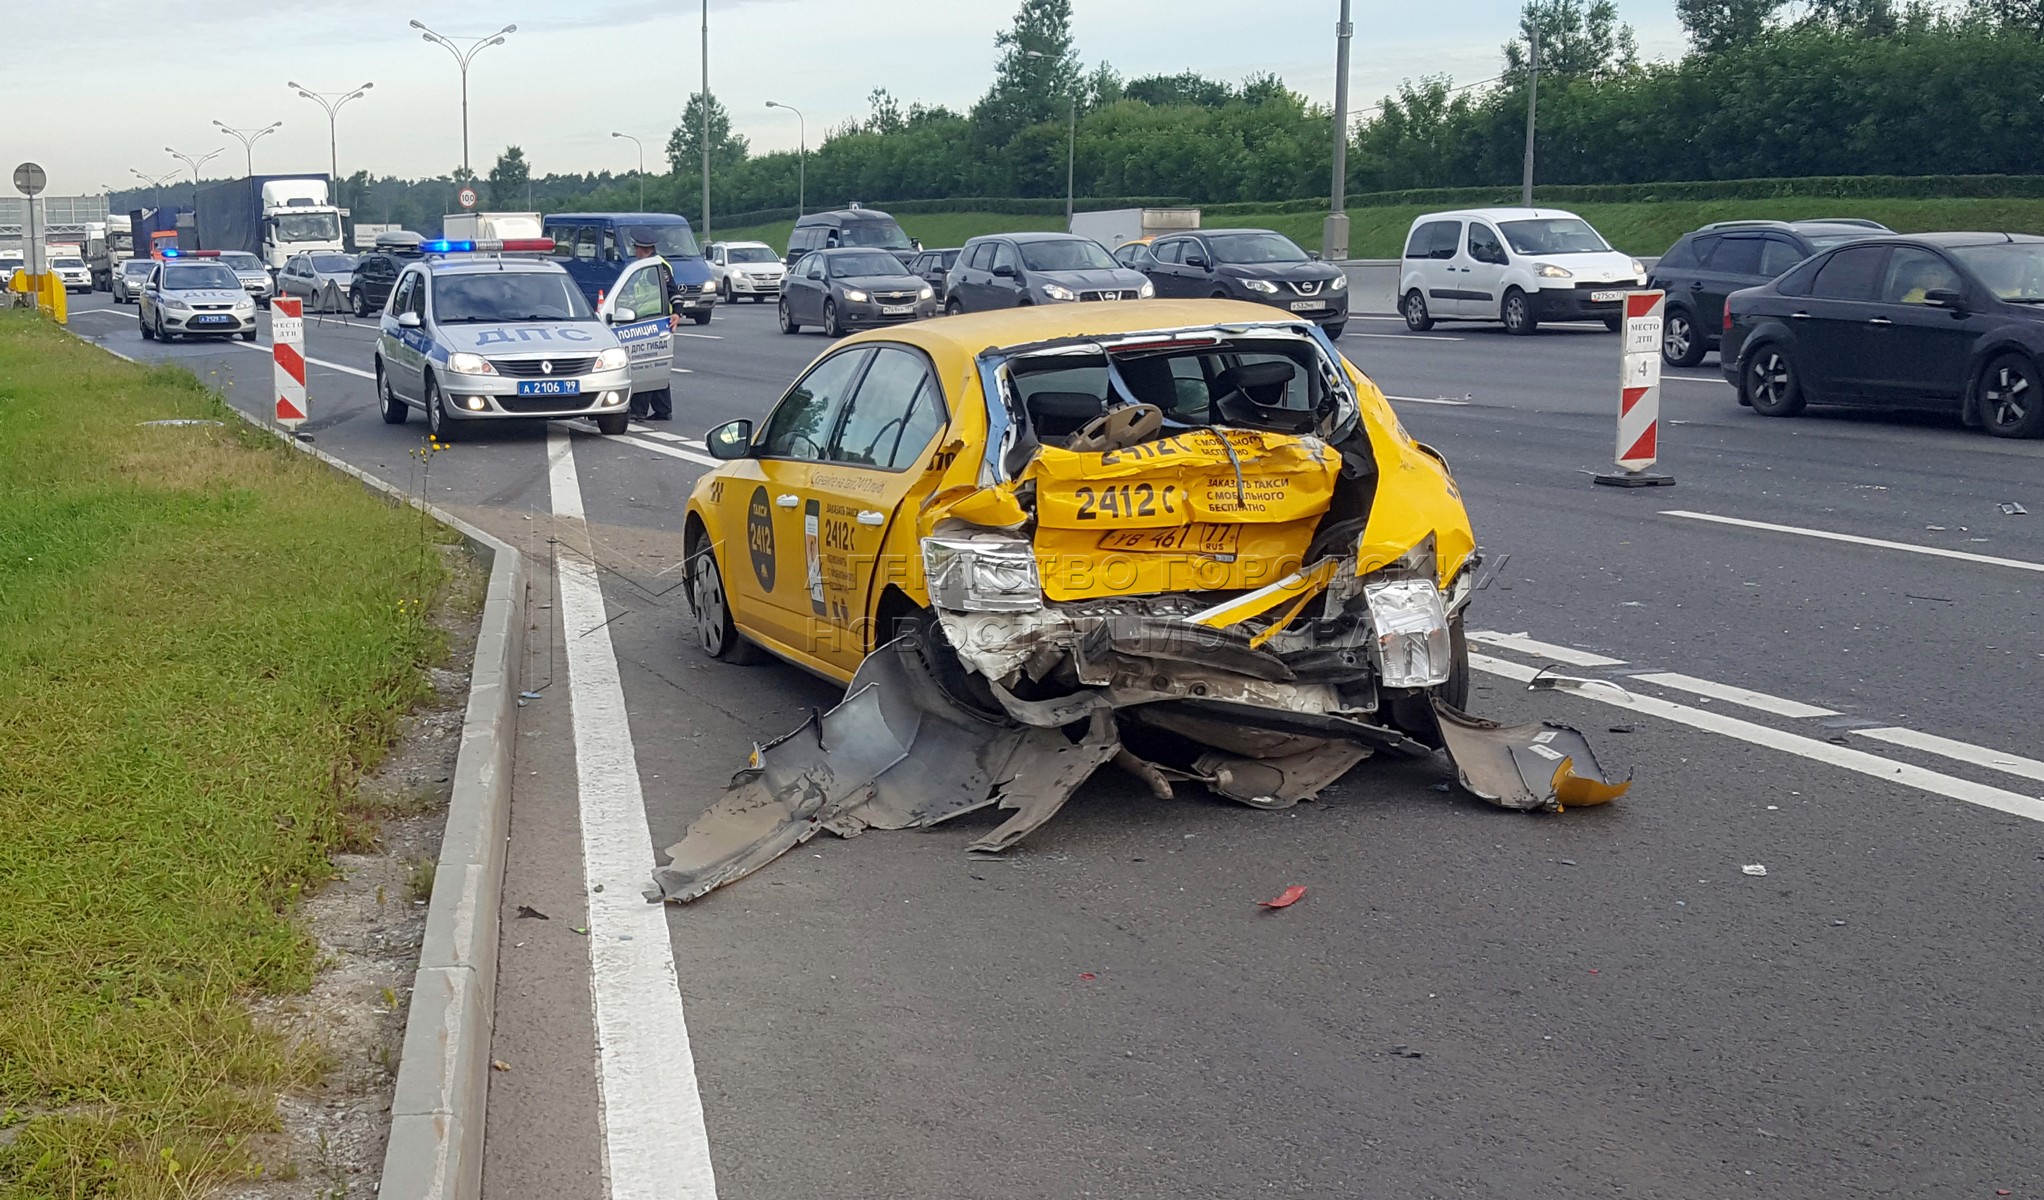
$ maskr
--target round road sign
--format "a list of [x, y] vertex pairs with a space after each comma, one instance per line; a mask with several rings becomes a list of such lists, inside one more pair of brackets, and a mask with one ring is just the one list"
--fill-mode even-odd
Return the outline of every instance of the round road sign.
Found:
[[14, 185], [23, 195], [32, 197], [43, 191], [47, 183], [47, 177], [43, 168], [32, 162], [24, 162], [15, 169], [13, 176]]
[[471, 209], [475, 207], [478, 201], [478, 194], [474, 188], [465, 186], [460, 189], [457, 197], [459, 205], [465, 209]]

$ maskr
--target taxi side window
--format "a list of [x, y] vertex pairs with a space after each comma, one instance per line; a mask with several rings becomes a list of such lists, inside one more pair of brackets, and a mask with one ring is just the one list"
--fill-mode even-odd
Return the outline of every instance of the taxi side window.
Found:
[[885, 345], [875, 350], [873, 362], [847, 405], [827, 455], [834, 462], [899, 471], [913, 464], [944, 422], [938, 386], [925, 360], [912, 351]]
[[820, 461], [825, 457], [825, 447], [839, 408], [873, 351], [861, 348], [829, 357], [815, 367], [783, 397], [770, 416], [765, 431], [755, 450], [759, 457]]

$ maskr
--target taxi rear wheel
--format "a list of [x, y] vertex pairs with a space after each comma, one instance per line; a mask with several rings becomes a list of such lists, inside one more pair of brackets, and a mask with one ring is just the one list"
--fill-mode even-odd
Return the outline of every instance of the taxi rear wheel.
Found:
[[446, 443], [454, 442], [457, 438], [456, 428], [458, 423], [448, 418], [444, 398], [436, 381], [429, 377], [426, 382], [425, 402], [429, 432], [435, 440]]
[[739, 665], [754, 663], [763, 660], [763, 652], [738, 632], [733, 621], [728, 598], [714, 554], [704, 538], [699, 535], [691, 541], [689, 602], [697, 625], [699, 642], [706, 654], [715, 659]]

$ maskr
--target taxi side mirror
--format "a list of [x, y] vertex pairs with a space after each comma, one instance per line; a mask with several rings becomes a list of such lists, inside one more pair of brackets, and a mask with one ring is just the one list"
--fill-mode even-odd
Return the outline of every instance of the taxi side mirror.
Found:
[[737, 419], [712, 429], [705, 437], [706, 446], [711, 456], [720, 460], [734, 460], [749, 457], [754, 423], [749, 419]]
[[420, 327], [422, 323], [417, 313], [407, 311], [397, 315], [397, 323], [401, 328], [415, 329]]

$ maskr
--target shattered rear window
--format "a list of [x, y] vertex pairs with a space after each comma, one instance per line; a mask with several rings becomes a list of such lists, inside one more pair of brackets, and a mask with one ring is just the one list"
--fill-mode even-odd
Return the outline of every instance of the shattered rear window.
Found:
[[[1244, 368], [1261, 364], [1289, 366], [1291, 375], [1278, 384], [1263, 380], [1251, 385], [1267, 408], [1304, 415], [1312, 413], [1320, 396], [1317, 356], [1306, 346], [1251, 346], [1240, 343], [1183, 350], [1114, 354], [1114, 367], [1134, 401], [1159, 407], [1170, 425], [1193, 427], [1229, 423], [1218, 410], [1218, 404], [1243, 386]], [[1110, 384], [1107, 355], [1077, 357], [1065, 355], [1018, 359], [1011, 366], [1011, 375], [1037, 438], [1045, 444], [1059, 444], [1121, 399]]]

